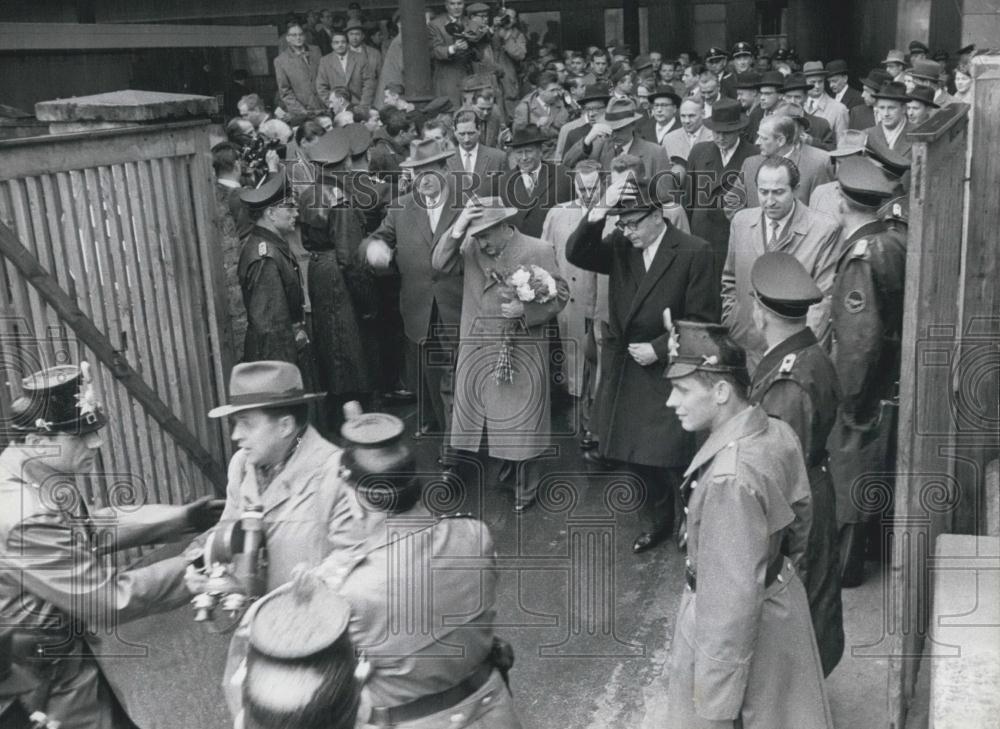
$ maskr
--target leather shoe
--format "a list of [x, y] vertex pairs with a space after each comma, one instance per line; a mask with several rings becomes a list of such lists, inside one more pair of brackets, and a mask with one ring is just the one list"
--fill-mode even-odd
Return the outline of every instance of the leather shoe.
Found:
[[580, 445], [581, 450], [588, 451], [595, 449], [598, 445], [598, 441], [594, 438], [592, 433], [588, 430], [584, 434], [580, 441], [579, 447]]
[[590, 464], [603, 469], [609, 469], [613, 467], [613, 464], [607, 459], [601, 456], [598, 451], [593, 449], [584, 451], [582, 456], [583, 460]]
[[639, 535], [635, 540], [633, 544], [633, 553], [638, 554], [646, 551], [656, 546], [666, 539], [670, 535], [664, 530], [660, 531], [646, 532]]

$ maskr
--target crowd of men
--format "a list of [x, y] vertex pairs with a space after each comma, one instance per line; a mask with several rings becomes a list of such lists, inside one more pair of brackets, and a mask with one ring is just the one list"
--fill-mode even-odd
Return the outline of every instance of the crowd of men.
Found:
[[[90, 390], [87, 365], [63, 365], [25, 377], [13, 424], [25, 437], [0, 455], [0, 562], [0, 606], [7, 621], [0, 644], [0, 706], [5, 726], [121, 727], [115, 693], [83, 638], [65, 635], [67, 625], [131, 619], [213, 594], [197, 564], [212, 547], [214, 521], [262, 524], [267, 546], [266, 584], [233, 639], [224, 684], [237, 727], [520, 726], [507, 683], [511, 651], [493, 631], [497, 571], [488, 526], [473, 517], [439, 518], [424, 505], [409, 437], [436, 442], [443, 477], [463, 484], [477, 458], [490, 485], [510, 487], [516, 515], [536, 505], [557, 418], [569, 401], [580, 422], [576, 435], [589, 468], [630, 472], [642, 486], [644, 527], [632, 544], [637, 555], [672, 539], [686, 554], [686, 577], [669, 666], [669, 727], [832, 727], [824, 681], [844, 653], [841, 589], [863, 582], [866, 556], [879, 558], [878, 522], [856, 489], [863, 473], [892, 471], [906, 241], [910, 131], [949, 104], [969, 102], [969, 49], [933, 59], [923, 43], [892, 51], [853, 88], [847, 63], [765, 54], [746, 42], [671, 59], [658, 52], [635, 56], [625, 47], [565, 50], [530, 42], [514, 10], [448, 0], [445, 13], [428, 19], [435, 94], [423, 98], [404, 87], [402, 45], [352, 7], [346, 19], [324, 10], [288, 21], [274, 69], [278, 92], [272, 103], [240, 90], [225, 141], [212, 150], [225, 229], [241, 241], [236, 274], [247, 321], [241, 363], [232, 371], [228, 401], [207, 414], [230, 419], [235, 445], [224, 506], [206, 499], [147, 518], [116, 515], [120, 549], [200, 533], [183, 557], [122, 572], [72, 535], [94, 516], [78, 498], [71, 514], [51, 492], [92, 465], [106, 416]], [[441, 634], [386, 632], [386, 625], [429, 604], [455, 652], [440, 653]], [[419, 421], [408, 437], [400, 419], [357, 407], [416, 399]], [[428, 564], [452, 557], [462, 566], [425, 585]], [[104, 595], [113, 605], [78, 599], [81, 592]], [[411, 580], [401, 592], [389, 563]]]

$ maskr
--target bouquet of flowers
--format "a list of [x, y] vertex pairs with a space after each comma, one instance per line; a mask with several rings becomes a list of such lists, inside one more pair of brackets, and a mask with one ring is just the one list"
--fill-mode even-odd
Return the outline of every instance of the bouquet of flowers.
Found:
[[[545, 304], [557, 297], [557, 285], [554, 277], [541, 267], [534, 265], [521, 265], [505, 276], [495, 271], [491, 275], [501, 287], [502, 296], [508, 300], [517, 300], [527, 304], [533, 302]], [[496, 384], [513, 383], [513, 369], [510, 337], [514, 330], [512, 324], [508, 323], [504, 326], [500, 349], [494, 369], [494, 380]]]

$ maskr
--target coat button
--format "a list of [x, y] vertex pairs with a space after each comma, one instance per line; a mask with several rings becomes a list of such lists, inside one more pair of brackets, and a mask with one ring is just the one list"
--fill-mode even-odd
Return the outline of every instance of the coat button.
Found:
[[462, 713], [455, 713], [450, 716], [449, 719], [452, 723], [457, 723], [461, 722], [465, 719], [465, 715]]
[[492, 695], [488, 695], [483, 698], [481, 702], [483, 705], [487, 705], [491, 703], [493, 698]]
[[691, 566], [691, 562], [690, 558], [687, 558], [685, 561], [686, 567], [690, 567]]
[[695, 479], [691, 483], [690, 488], [693, 489], [697, 487], [698, 483]]
[[685, 506], [683, 510], [685, 515], [687, 515], [689, 512], [689, 508]]

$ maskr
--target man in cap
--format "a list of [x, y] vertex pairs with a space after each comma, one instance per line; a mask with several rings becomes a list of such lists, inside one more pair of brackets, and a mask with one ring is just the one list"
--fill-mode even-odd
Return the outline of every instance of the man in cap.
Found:
[[[490, 458], [501, 460], [499, 481], [512, 466], [516, 472], [515, 511], [520, 514], [534, 503], [541, 478], [540, 457], [552, 445], [549, 360], [543, 326], [556, 317], [569, 298], [569, 289], [559, 273], [552, 244], [521, 233], [514, 224], [521, 211], [497, 198], [471, 199], [450, 230], [441, 237], [433, 252], [433, 266], [441, 272], [464, 275], [461, 333], [456, 366], [454, 410], [450, 444], [455, 449], [476, 453], [485, 448]], [[527, 299], [512, 293], [511, 275], [521, 267], [530, 268], [537, 265], [548, 278], [548, 294]]]
[[301, 24], [293, 20], [287, 26], [285, 37], [288, 47], [274, 59], [274, 68], [279, 96], [285, 109], [291, 116], [303, 119], [309, 114], [325, 109], [325, 104], [317, 93], [315, 81], [321, 61], [320, 50], [314, 46], [307, 46], [305, 42], [305, 32]]
[[427, 25], [430, 38], [430, 48], [433, 65], [433, 81], [436, 95], [449, 97], [457, 106], [460, 102], [463, 79], [472, 71], [468, 56], [470, 49], [469, 43], [463, 36], [451, 33], [457, 29], [464, 29], [465, 19], [464, 15], [465, 5], [464, 0], [445, 0], [445, 12], [434, 17]]
[[[829, 163], [829, 153], [801, 141], [801, 130], [796, 117], [782, 113], [764, 117], [759, 127], [756, 143], [760, 153], [746, 159], [741, 169], [739, 182], [731, 195], [727, 196], [727, 207], [731, 212], [745, 207], [752, 208], [761, 205], [756, 182], [758, 169], [767, 156], [780, 156], [788, 158], [797, 170], [798, 185], [794, 191], [797, 198], [806, 204], [814, 188], [830, 180]], [[802, 107], [795, 107], [800, 115]]]
[[530, 125], [536, 127], [550, 142], [545, 146], [549, 150], [553, 150], [561, 128], [569, 119], [569, 113], [564, 104], [564, 89], [553, 72], [545, 71], [539, 75], [537, 88], [521, 100], [514, 109], [511, 127], [514, 133]]
[[803, 64], [803, 74], [809, 87], [804, 107], [807, 114], [825, 119], [829, 124], [833, 132], [835, 141], [848, 128], [849, 120], [847, 107], [827, 94], [825, 85], [827, 77], [827, 72], [820, 61], [814, 61]]
[[750, 389], [750, 401], [760, 406], [769, 415], [791, 426], [799, 440], [807, 469], [812, 501], [812, 523], [805, 553], [797, 573], [805, 586], [824, 675], [829, 675], [841, 658], [844, 647], [843, 612], [840, 591], [840, 562], [834, 488], [828, 469], [827, 439], [833, 426], [840, 395], [836, 372], [829, 356], [805, 322], [810, 307], [822, 300], [823, 294], [800, 262], [791, 254], [770, 251], [756, 260], [751, 271], [751, 283], [754, 297], [753, 314], [755, 325], [765, 338], [768, 349], [755, 372]]
[[749, 123], [738, 102], [724, 98], [715, 105], [711, 118], [703, 123], [712, 132], [713, 141], [694, 144], [688, 157], [685, 190], [685, 206], [688, 211], [692, 234], [709, 242], [715, 257], [716, 270], [721, 272], [726, 259], [731, 226], [725, 212], [724, 196], [734, 188], [744, 161], [759, 152], [758, 148], [745, 140], [741, 134]]
[[555, 205], [572, 199], [572, 182], [563, 165], [543, 160], [543, 151], [550, 138], [533, 125], [529, 125], [515, 132], [508, 146], [508, 154], [514, 165], [499, 178], [497, 190], [505, 205], [521, 210], [516, 226], [521, 233], [532, 238], [540, 236], [546, 215]]
[[903, 83], [887, 82], [875, 95], [875, 113], [878, 120], [875, 125], [865, 130], [869, 138], [884, 144], [887, 148], [904, 155], [908, 155], [912, 146], [907, 136], [913, 128], [906, 118], [905, 105], [910, 100]]
[[718, 90], [721, 94], [735, 99], [735, 77], [727, 68], [729, 56], [722, 48], [714, 47], [708, 49], [705, 55], [705, 66], [718, 80]]
[[930, 54], [930, 50], [926, 44], [918, 40], [910, 41], [908, 48], [909, 52], [909, 61], [912, 66], [916, 64], [917, 62], [927, 60]]
[[425, 420], [436, 420], [441, 433], [447, 434], [450, 421], [453, 390], [453, 366], [440, 364], [443, 356], [452, 362], [458, 343], [454, 333], [459, 325], [462, 305], [462, 278], [457, 275], [443, 275], [431, 266], [431, 253], [436, 241], [452, 224], [463, 208], [462, 193], [447, 166], [447, 160], [455, 153], [431, 139], [411, 143], [410, 157], [400, 165], [413, 174], [412, 192], [400, 198], [396, 205], [390, 206], [381, 225], [362, 246], [361, 250], [368, 263], [378, 270], [387, 270], [394, 259], [401, 278], [399, 301], [407, 343], [407, 369], [416, 381], [411, 389], [424, 388]]
[[681, 128], [667, 133], [662, 144], [665, 150], [673, 172], [681, 179], [686, 173], [686, 168], [688, 157], [692, 148], [700, 142], [712, 142], [712, 132], [703, 123], [704, 116], [703, 105], [695, 99], [686, 99], [680, 104], [679, 117]]
[[789, 110], [776, 107], [771, 112], [775, 114], [782, 113], [798, 119], [804, 128], [803, 142], [815, 146], [825, 151], [835, 148], [836, 142], [833, 129], [826, 119], [818, 115], [806, 113], [805, 108], [809, 89], [813, 88], [806, 80], [804, 75], [799, 73], [792, 73], [786, 77], [782, 98], [783, 102], [801, 108], [801, 112], [789, 114]]
[[650, 103], [651, 115], [639, 122], [637, 129], [638, 136], [645, 140], [662, 146], [666, 135], [680, 127], [680, 123], [677, 117], [677, 112], [681, 102], [680, 98], [675, 92], [672, 86], [658, 86], [651, 91], [648, 98]]
[[[835, 219], [810, 209], [798, 196], [801, 183], [798, 169], [788, 157], [772, 155], [764, 158], [755, 168], [756, 176], [755, 191], [759, 198], [759, 207], [749, 207], [736, 213], [732, 220], [728, 253], [722, 276], [722, 322], [728, 326], [734, 339], [746, 350], [749, 369], [752, 374], [767, 348], [766, 340], [754, 324], [751, 279], [751, 270], [756, 260], [767, 252], [780, 251], [793, 255], [805, 268], [827, 298], [832, 288], [840, 227]], [[826, 298], [809, 311], [809, 325], [820, 341], [828, 335], [830, 303]]]
[[903, 83], [903, 76], [907, 66], [906, 64], [905, 55], [902, 51], [893, 49], [888, 52], [886, 57], [881, 63], [885, 70], [889, 75], [891, 80], [899, 83]]
[[666, 150], [660, 145], [641, 138], [637, 133], [637, 127], [643, 118], [632, 101], [627, 99], [612, 99], [609, 103], [602, 122], [596, 123], [584, 138], [565, 153], [564, 160], [566, 165], [572, 167], [581, 159], [585, 157], [599, 162], [603, 170], [610, 170], [611, 159], [621, 154], [631, 154], [640, 158], [643, 163], [645, 179], [653, 179], [670, 168]]
[[20, 382], [21, 395], [12, 404], [9, 425], [18, 436], [0, 455], [0, 610], [5, 626], [18, 631], [18, 641], [29, 642], [32, 659], [22, 664], [36, 685], [22, 700], [28, 710], [44, 712], [66, 729], [113, 729], [119, 709], [113, 689], [94, 656], [101, 653], [102, 637], [114, 636], [119, 624], [180, 607], [192, 598], [183, 581], [185, 558], [176, 557], [136, 569], [117, 569], [119, 551], [171, 541], [204, 530], [216, 522], [219, 512], [206, 496], [186, 506], [152, 505], [119, 509], [114, 506], [98, 509], [78, 488], [76, 479], [93, 476], [108, 419], [96, 398], [89, 363], [56, 366], [29, 375]]
[[750, 403], [744, 353], [720, 325], [679, 321], [676, 329], [667, 321], [673, 354], [666, 376], [673, 387], [666, 405], [675, 411], [682, 427], [688, 432], [708, 432], [708, 436], [686, 470], [682, 489], [687, 517], [686, 588], [682, 596], [670, 649], [667, 729], [690, 729], [741, 725], [747, 729], [770, 729], [781, 726], [815, 729], [831, 729], [832, 725], [806, 594], [796, 570], [806, 554], [811, 522], [811, 494], [800, 443], [791, 427]]
[[849, 114], [849, 129], [863, 131], [875, 125], [876, 121], [874, 108], [876, 103], [875, 95], [890, 78], [887, 72], [880, 68], [875, 68], [862, 81], [862, 90], [861, 94], [863, 103], [850, 109]]
[[853, 156], [841, 162], [838, 171], [842, 200], [839, 218], [848, 236], [839, 261], [833, 291], [834, 362], [842, 388], [842, 401], [830, 440], [831, 468], [837, 492], [838, 521], [840, 525], [844, 588], [857, 586], [864, 580], [865, 521], [872, 527], [872, 514], [865, 514], [853, 485], [868, 473], [891, 473], [895, 466], [896, 393], [900, 363], [900, 338], [902, 331], [906, 249], [906, 235], [890, 231], [877, 212], [895, 194], [896, 184], [870, 160]]
[[332, 38], [332, 52], [322, 58], [316, 78], [316, 90], [321, 100], [328, 99], [332, 90], [339, 87], [347, 88], [350, 92], [351, 103], [370, 108], [374, 100], [375, 86], [375, 75], [362, 56], [349, 50], [349, 45], [346, 33], [342, 31], [334, 31]]
[[[839, 183], [835, 179], [814, 187], [807, 204], [811, 209], [838, 218], [839, 214], [840, 200]], [[864, 132], [848, 129], [838, 142], [838, 147], [829, 153], [832, 170], [835, 176], [837, 165], [841, 159], [851, 156], [864, 154], [866, 150], [867, 136]], [[840, 237], [843, 238], [843, 230]]]
[[555, 159], [561, 161], [566, 151], [587, 135], [595, 123], [602, 121], [610, 95], [606, 84], [592, 84], [586, 86], [583, 95], [578, 99], [582, 112], [579, 118], [568, 122], [561, 127], [557, 141], [555, 153]]
[[846, 107], [849, 113], [854, 107], [864, 104], [864, 100], [859, 92], [849, 86], [849, 80], [848, 69], [846, 61], [838, 59], [829, 62], [826, 66], [826, 80], [833, 99]]
[[[682, 232], [665, 220], [654, 185], [626, 177], [609, 185], [603, 202], [594, 206], [567, 242], [566, 259], [578, 267], [609, 276], [608, 293], [609, 319], [601, 350], [601, 372], [593, 428], [600, 442], [599, 455], [620, 463], [645, 486], [643, 529], [632, 544], [634, 553], [644, 552], [670, 537], [674, 531], [674, 504], [681, 471], [693, 451], [693, 442], [662, 404], [669, 393], [669, 383], [662, 379], [662, 366], [671, 360], [671, 350], [660, 318], [665, 307], [683, 318], [716, 322], [718, 315], [718, 274], [708, 242]], [[605, 235], [607, 216], [619, 217], [613, 228]]]
[[290, 247], [289, 241], [296, 231], [298, 211], [292, 188], [283, 171], [265, 181], [260, 187], [243, 191], [240, 197], [247, 207], [254, 227], [242, 247], [237, 270], [247, 317], [243, 361], [280, 360], [303, 366], [311, 373], [312, 367], [309, 351], [309, 338], [305, 329], [304, 291], [298, 263]]
[[507, 170], [507, 156], [503, 151], [481, 144], [481, 131], [482, 125], [475, 111], [470, 108], [457, 112], [454, 118], [455, 127], [454, 134], [458, 143], [456, 154], [447, 160], [448, 168], [456, 174], [455, 179], [460, 182], [463, 193], [474, 193], [480, 195], [486, 195], [495, 188], [496, 178]]
[[909, 73], [915, 88], [930, 89], [932, 99], [938, 108], [954, 103], [954, 98], [944, 89], [941, 79], [943, 68], [940, 63], [930, 60], [922, 60], [914, 63]]
[[754, 49], [752, 45], [744, 41], [735, 43], [732, 53], [734, 76], [751, 71], [754, 65]]

